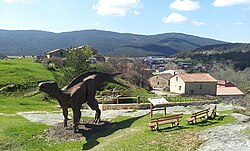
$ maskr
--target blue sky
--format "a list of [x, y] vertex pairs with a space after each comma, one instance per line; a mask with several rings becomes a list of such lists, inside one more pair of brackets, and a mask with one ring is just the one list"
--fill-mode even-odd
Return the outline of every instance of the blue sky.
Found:
[[189, 34], [231, 42], [250, 42], [250, 0], [0, 0], [0, 29], [23, 30], [41, 30], [55, 32], [61, 32], [78, 30], [95, 29], [127, 33], [147, 34], [146, 35], [172, 32], [176, 32]]

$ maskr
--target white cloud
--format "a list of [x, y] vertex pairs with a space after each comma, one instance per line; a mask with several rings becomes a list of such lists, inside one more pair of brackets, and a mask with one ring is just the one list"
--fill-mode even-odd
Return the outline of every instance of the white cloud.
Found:
[[140, 13], [139, 11], [135, 10], [134, 13], [134, 15], [138, 16]]
[[5, 2], [10, 3], [33, 3], [37, 1], [40, 1], [38, 0], [4, 0]]
[[193, 20], [192, 25], [197, 27], [200, 26], [205, 25], [205, 23], [200, 21], [194, 21]]
[[95, 21], [94, 26], [100, 26], [102, 24], [100, 22], [96, 22]]
[[250, 0], [216, 0], [213, 2], [213, 6], [218, 7], [227, 7], [239, 4], [243, 4], [250, 3]]
[[193, 11], [198, 9], [199, 7], [200, 9], [200, 6], [198, 2], [195, 2], [191, 0], [176, 0], [172, 3], [171, 3], [169, 7], [172, 9], [180, 11]]
[[[142, 7], [141, 3], [140, 5], [140, 0], [99, 0], [99, 2], [97, 4], [93, 5], [93, 9], [96, 10], [97, 14], [102, 15], [119, 16], [126, 16], [127, 12], [131, 10], [136, 10]], [[138, 10], [136, 14], [140, 13], [138, 12]]]
[[236, 25], [244, 25], [244, 23], [242, 22], [237, 22]]
[[162, 21], [166, 23], [182, 23], [186, 21], [187, 21], [187, 17], [184, 16], [180, 14], [172, 12], [169, 16], [163, 17]]

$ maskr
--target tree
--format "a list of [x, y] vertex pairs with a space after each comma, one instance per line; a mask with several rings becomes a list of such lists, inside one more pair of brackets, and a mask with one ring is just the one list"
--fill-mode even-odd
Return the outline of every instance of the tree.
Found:
[[59, 74], [56, 74], [54, 75], [56, 80], [59, 85], [63, 86], [67, 84], [75, 77], [84, 72], [88, 71], [93, 70], [90, 65], [90, 63], [88, 60], [92, 55], [93, 52], [92, 51], [90, 47], [84, 47], [86, 48], [78, 49], [74, 49], [70, 50], [66, 57], [65, 63], [63, 67], [61, 69]]
[[148, 81], [149, 77], [151, 77], [151, 72], [150, 72], [146, 70], [146, 66], [141, 59], [135, 59], [117, 58], [109, 58], [108, 60], [108, 64], [112, 67], [118, 72], [124, 73], [121, 76], [122, 78], [130, 83], [143, 88], [150, 89], [150, 84]]

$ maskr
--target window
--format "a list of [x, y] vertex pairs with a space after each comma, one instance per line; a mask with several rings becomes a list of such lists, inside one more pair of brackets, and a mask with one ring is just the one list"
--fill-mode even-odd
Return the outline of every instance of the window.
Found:
[[161, 83], [157, 82], [157, 86], [158, 85]]
[[63, 56], [63, 52], [60, 52], [60, 56]]
[[178, 81], [178, 76], [176, 76], [176, 81]]
[[190, 94], [193, 95], [194, 94], [194, 90], [190, 90]]
[[179, 90], [181, 91], [181, 86], [179, 86]]
[[202, 85], [201, 83], [199, 88], [202, 89]]

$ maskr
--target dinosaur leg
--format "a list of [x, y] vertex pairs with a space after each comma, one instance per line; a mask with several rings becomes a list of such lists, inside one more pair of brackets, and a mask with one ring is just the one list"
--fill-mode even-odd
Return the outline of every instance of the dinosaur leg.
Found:
[[73, 109], [74, 119], [74, 123], [73, 127], [74, 133], [76, 133], [78, 128], [78, 124], [80, 120], [81, 115], [80, 108], [79, 106], [79, 108], [75, 108]]
[[100, 121], [101, 110], [99, 109], [97, 100], [95, 99], [90, 99], [92, 100], [88, 100], [87, 103], [92, 110], [96, 110], [95, 119], [93, 122], [95, 123], [99, 123]]
[[64, 127], [67, 127], [67, 121], [71, 119], [68, 118], [68, 109], [67, 108], [63, 108], [65, 109], [61, 109], [63, 110], [64, 122]]

